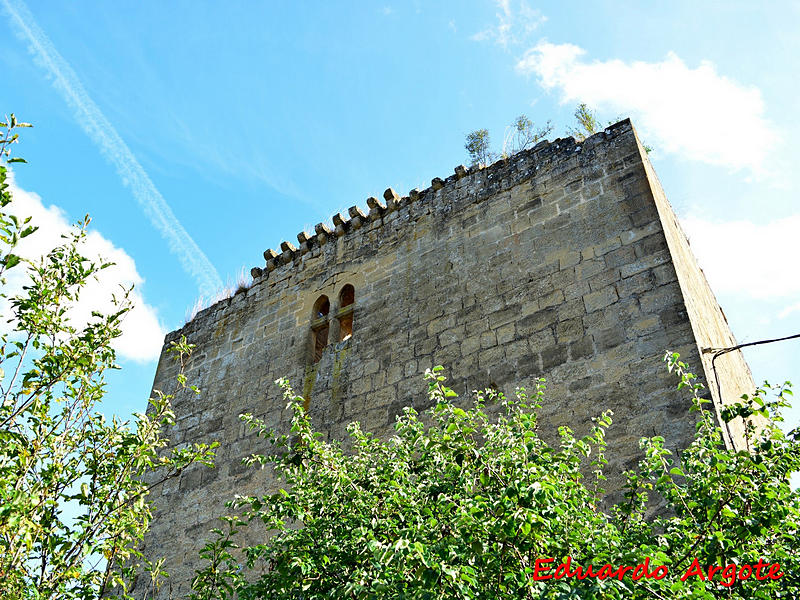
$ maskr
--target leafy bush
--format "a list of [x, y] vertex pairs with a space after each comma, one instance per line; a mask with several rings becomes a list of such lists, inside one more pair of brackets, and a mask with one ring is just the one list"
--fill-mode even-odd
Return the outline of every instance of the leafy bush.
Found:
[[465, 138], [465, 149], [468, 151], [471, 167], [486, 166], [496, 159], [496, 154], [490, 150], [490, 137], [487, 129], [479, 129], [468, 133]]
[[487, 166], [499, 158], [507, 158], [523, 150], [529, 149], [545, 138], [554, 129], [552, 124], [549, 120], [544, 127], [536, 129], [533, 122], [524, 114], [517, 117], [511, 125], [507, 127], [505, 132], [502, 151], [499, 155], [491, 150], [490, 136], [487, 129], [480, 129], [472, 131], [465, 136], [465, 148], [468, 152], [470, 167], [482, 167]]
[[[382, 441], [362, 431], [357, 422], [348, 427], [353, 451], [345, 451], [339, 443], [326, 443], [311, 425], [300, 398], [281, 380], [288, 409], [293, 411], [291, 437], [276, 435], [250, 415], [242, 418], [276, 446], [276, 453], [251, 457], [252, 464], [273, 466], [283, 486], [277, 493], [256, 497], [237, 497], [230, 506], [237, 509], [202, 552], [207, 565], [198, 572], [193, 584], [195, 600], [215, 598], [397, 598], [798, 598], [800, 499], [788, 479], [800, 466], [799, 431], [784, 435], [775, 424], [791, 390], [782, 385], [770, 400], [764, 387], [726, 412], [727, 419], [767, 416], [767, 424], [759, 430], [747, 428], [751, 452], [726, 450], [713, 413], [698, 393], [701, 387], [676, 354], [665, 356], [670, 368], [678, 373], [681, 387], [692, 391], [691, 409], [699, 414], [696, 438], [676, 462], [660, 437], [642, 439], [643, 458], [638, 469], [627, 474], [624, 500], [604, 513], [602, 506], [608, 412], [596, 419], [588, 435], [577, 438], [568, 427], [559, 428], [559, 444], [550, 446], [539, 435], [536, 415], [545, 391], [541, 382], [530, 396], [521, 388], [512, 400], [489, 390], [476, 394], [469, 409], [457, 406], [455, 393], [445, 386], [440, 366], [426, 374], [432, 408], [422, 417], [409, 407], [396, 421], [394, 438]], [[259, 527], [262, 543], [239, 549], [236, 536], [245, 527]], [[501, 403], [501, 417], [489, 419], [486, 404]], [[719, 566], [710, 582], [706, 580], [710, 566]], [[659, 516], [653, 516], [652, 502], [660, 503]]]
[[[213, 455], [211, 446], [197, 445], [168, 453], [161, 452], [167, 442], [161, 431], [175, 419], [170, 404], [171, 395], [159, 393], [150, 401], [149, 414], [136, 415], [134, 424], [106, 418], [96, 411], [106, 392], [104, 372], [117, 366], [111, 343], [120, 333], [120, 323], [130, 309], [129, 290], [121, 290], [111, 314], [94, 313], [86, 325], [78, 325], [69, 318], [87, 281], [112, 264], [92, 261], [80, 254], [89, 221], [88, 217], [60, 244], [39, 261], [30, 261], [14, 253], [20, 240], [36, 232], [35, 225], [8, 212], [13, 199], [6, 166], [0, 163], [0, 297], [12, 313], [0, 338], [0, 570], [1, 599], [96, 598], [116, 593], [124, 596], [140, 562], [137, 547], [151, 519], [147, 496], [152, 488], [196, 461], [208, 464]], [[28, 281], [21, 294], [9, 298], [4, 276], [10, 268], [27, 268]], [[18, 139], [14, 129], [22, 125], [13, 116], [0, 125], [0, 158], [9, 158], [9, 145]], [[182, 361], [191, 349], [184, 339], [172, 347]], [[145, 474], [158, 468], [161, 480], [145, 482]], [[179, 388], [186, 388], [186, 378], [179, 376]], [[160, 569], [151, 564], [149, 568], [157, 575]]]

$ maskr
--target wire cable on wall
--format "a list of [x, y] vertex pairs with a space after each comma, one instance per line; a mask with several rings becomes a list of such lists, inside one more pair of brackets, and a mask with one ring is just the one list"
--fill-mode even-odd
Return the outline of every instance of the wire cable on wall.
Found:
[[747, 347], [766, 344], [800, 338], [800, 333], [780, 338], [769, 339], [745, 343], [726, 348], [707, 348], [703, 349], [703, 353], [714, 353], [712, 359], [712, 369], [714, 376], [719, 400], [722, 401], [721, 386], [715, 362], [717, 358], [727, 353]]

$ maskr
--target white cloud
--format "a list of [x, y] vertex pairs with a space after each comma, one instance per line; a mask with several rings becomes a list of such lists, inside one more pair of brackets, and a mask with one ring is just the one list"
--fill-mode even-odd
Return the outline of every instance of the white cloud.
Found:
[[505, 48], [512, 44], [520, 44], [548, 18], [537, 9], [531, 8], [525, 0], [521, 0], [516, 10], [512, 7], [511, 0], [497, 0], [496, 24], [486, 28], [471, 36], [472, 41], [492, 41]]
[[[165, 333], [157, 318], [155, 309], [144, 301], [139, 287], [145, 282], [138, 272], [133, 258], [95, 230], [91, 228], [81, 249], [83, 255], [93, 260], [99, 257], [116, 265], [102, 270], [96, 280], [90, 280], [80, 295], [79, 302], [69, 314], [74, 326], [80, 326], [86, 323], [94, 310], [104, 313], [111, 312], [114, 308], [111, 301], [112, 294], [121, 295], [120, 284], [126, 287], [136, 286], [131, 295], [134, 307], [124, 318], [121, 336], [115, 340], [114, 347], [121, 357], [140, 362], [146, 362], [158, 358]], [[70, 224], [62, 210], [53, 205], [46, 207], [38, 195], [21, 189], [11, 179], [11, 188], [14, 200], [5, 210], [21, 218], [31, 216], [31, 224], [40, 227], [35, 233], [21, 240], [14, 253], [32, 260], [36, 260], [64, 241], [60, 236], [69, 232]], [[25, 265], [21, 264], [7, 272], [7, 283], [2, 290], [10, 296], [20, 293], [28, 280]], [[0, 305], [0, 318], [4, 324], [9, 316], [9, 305], [5, 302]]]
[[545, 89], [560, 92], [562, 104], [583, 102], [612, 114], [627, 113], [633, 117], [644, 138], [659, 150], [679, 154], [687, 158], [734, 169], [747, 169], [756, 174], [764, 172], [768, 157], [779, 139], [775, 127], [764, 117], [765, 107], [761, 93], [757, 87], [743, 85], [718, 73], [712, 62], [704, 61], [692, 69], [671, 51], [662, 62], [624, 61], [616, 59], [601, 61], [587, 61], [583, 48], [570, 44], [553, 44], [543, 41], [527, 52], [517, 65], [519, 72], [535, 75]]
[[713, 290], [720, 294], [733, 294], [763, 300], [787, 301], [797, 303], [780, 312], [779, 317], [784, 317], [800, 308], [800, 280], [797, 276], [800, 259], [800, 215], [794, 215], [761, 225], [745, 221], [714, 222], [695, 216], [680, 220], [690, 240], [692, 249], [706, 275]]

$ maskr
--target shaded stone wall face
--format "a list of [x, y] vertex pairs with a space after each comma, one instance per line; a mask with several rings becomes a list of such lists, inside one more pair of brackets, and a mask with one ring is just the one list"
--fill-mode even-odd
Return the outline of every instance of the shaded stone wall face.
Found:
[[[150, 557], [165, 556], [173, 594], [185, 593], [198, 562], [197, 554], [228, 500], [236, 494], [263, 493], [275, 488], [270, 472], [242, 466], [240, 459], [267, 448], [238, 420], [239, 413], [252, 412], [277, 429], [288, 428], [289, 416], [273, 380], [285, 376], [308, 400], [313, 423], [332, 438], [344, 439], [346, 424], [358, 419], [366, 430], [387, 436], [403, 406], [427, 408], [423, 371], [437, 364], [445, 366], [450, 385], [461, 394], [490, 385], [510, 395], [518, 384], [532, 388], [535, 377], [547, 377], [547, 396], [540, 415], [546, 436], [564, 423], [581, 433], [604, 408], [615, 411], [608, 454], [611, 489], [620, 485], [619, 473], [636, 464], [640, 436], [662, 434], [671, 448], [688, 445], [694, 430], [687, 397], [674, 391], [676, 382], [661, 362], [666, 349], [678, 351], [690, 364], [701, 367], [700, 345], [729, 345], [733, 338], [685, 242], [629, 121], [623, 121], [577, 145], [571, 138], [544, 144], [474, 173], [461, 167], [447, 180], [434, 179], [432, 187], [401, 199], [387, 189], [386, 204], [370, 198], [368, 212], [355, 208], [334, 218], [334, 227], [317, 226], [316, 235], [298, 235], [299, 248], [285, 242], [280, 252], [266, 251], [267, 266], [256, 270], [254, 287], [200, 313], [192, 322], [167, 337], [167, 343], [184, 333], [197, 348], [187, 367], [188, 380], [203, 389], [200, 396], [181, 395], [175, 405], [179, 423], [171, 435], [174, 444], [220, 441], [216, 469], [191, 468], [156, 491], [156, 516], [144, 549]], [[318, 362], [313, 363], [313, 305], [323, 293], [330, 299], [328, 344]], [[354, 285], [353, 337], [338, 343], [339, 293], [346, 284]], [[155, 379], [155, 389], [171, 390], [178, 367], [162, 356]], [[746, 383], [752, 385], [746, 365], [732, 364]], [[685, 299], [698, 292], [701, 300]]]
[[[688, 240], [671, 208], [653, 168], [648, 159], [644, 164], [664, 233], [677, 276], [702, 362], [692, 361], [692, 366], [706, 375], [706, 383], [720, 423], [719, 414], [722, 406], [736, 401], [744, 394], [751, 394], [755, 387], [749, 367], [740, 351], [732, 352], [719, 356], [715, 362], [717, 377], [713, 372], [713, 349], [729, 348], [737, 345], [726, 318], [692, 252]], [[722, 427], [728, 447], [744, 447], [744, 424], [740, 418]], [[758, 423], [764, 422], [759, 418], [753, 418]]]

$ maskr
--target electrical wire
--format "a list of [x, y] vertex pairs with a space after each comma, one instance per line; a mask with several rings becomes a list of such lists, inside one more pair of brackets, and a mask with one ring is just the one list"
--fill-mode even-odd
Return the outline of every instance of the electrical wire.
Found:
[[784, 337], [757, 341], [740, 344], [732, 347], [724, 348], [707, 348], [703, 349], [703, 353], [708, 353], [713, 352], [712, 363], [712, 370], [714, 375], [719, 401], [722, 402], [721, 387], [715, 362], [717, 358], [727, 353], [747, 347], [766, 344], [800, 338], [800, 333]]

